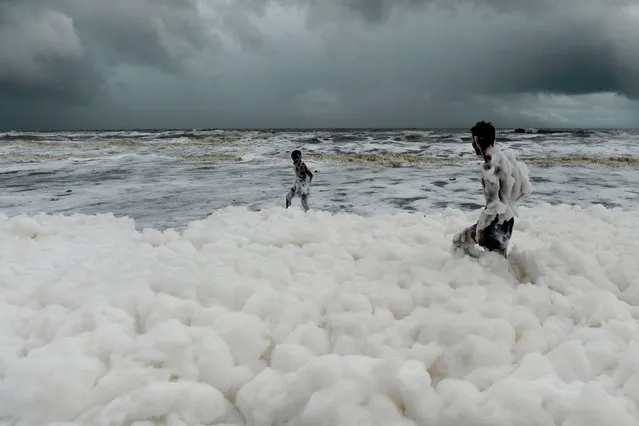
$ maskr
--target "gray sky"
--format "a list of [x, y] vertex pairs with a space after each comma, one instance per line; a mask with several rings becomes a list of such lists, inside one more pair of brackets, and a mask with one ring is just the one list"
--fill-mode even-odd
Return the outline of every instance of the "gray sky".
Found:
[[466, 127], [481, 119], [493, 121], [498, 127], [639, 127], [639, 0], [155, 0], [0, 0], [0, 129], [283, 127]]

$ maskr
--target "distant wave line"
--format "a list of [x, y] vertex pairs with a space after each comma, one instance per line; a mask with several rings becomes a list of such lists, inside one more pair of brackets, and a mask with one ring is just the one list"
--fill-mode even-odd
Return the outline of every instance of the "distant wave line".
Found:
[[[467, 163], [476, 160], [467, 156], [447, 156], [443, 155], [439, 156], [402, 153], [342, 154], [309, 154], [305, 157], [316, 161], [335, 162], [346, 164], [375, 165], [391, 167], [402, 167], [432, 164], [451, 165]], [[517, 158], [526, 163], [542, 167], [559, 166], [578, 166], [599, 165], [620, 168], [639, 168], [639, 158], [627, 156], [613, 157], [591, 157], [587, 156], [567, 157], [547, 157], [521, 156]]]
[[[400, 153], [379, 152], [375, 153], [308, 153], [304, 156], [307, 161], [312, 162], [335, 163], [349, 165], [388, 167], [394, 168], [431, 165], [455, 165], [479, 163], [479, 159], [467, 153], [461, 154], [424, 155], [417, 153]], [[639, 168], [639, 158], [630, 156], [603, 157], [587, 156], [518, 156], [519, 159], [529, 165], [540, 167], [567, 166], [577, 167], [600, 166], [614, 168]], [[38, 163], [73, 159], [78, 161], [87, 160], [100, 160], [118, 157], [123, 154], [134, 155], [145, 155], [139, 152], [119, 152], [113, 156], [98, 152], [93, 153], [79, 152], [54, 152], [44, 153], [12, 153], [0, 154], [0, 162], [11, 162]], [[182, 161], [213, 164], [241, 162], [245, 161], [241, 155], [234, 153], [214, 152], [198, 154], [185, 154], [172, 153], [168, 155], [160, 150], [151, 153]], [[264, 161], [269, 159], [260, 156], [256, 160]], [[278, 157], [273, 157], [274, 160], [282, 160]]]

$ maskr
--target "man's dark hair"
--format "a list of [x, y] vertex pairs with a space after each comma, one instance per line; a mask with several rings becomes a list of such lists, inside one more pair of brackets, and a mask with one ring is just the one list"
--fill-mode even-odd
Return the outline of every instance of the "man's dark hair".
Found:
[[486, 144], [490, 145], [494, 144], [495, 138], [495, 129], [491, 122], [487, 122], [483, 121], [478, 122], [471, 128], [471, 132], [473, 136], [477, 137], [479, 139], [483, 139]]
[[301, 151], [299, 150], [293, 150], [291, 154], [291, 158], [294, 160], [301, 158]]
[[483, 121], [478, 122], [471, 128], [472, 138], [472, 145], [474, 150], [477, 155], [481, 155], [484, 150], [490, 146], [494, 145], [495, 139], [495, 129], [491, 122], [487, 122]]

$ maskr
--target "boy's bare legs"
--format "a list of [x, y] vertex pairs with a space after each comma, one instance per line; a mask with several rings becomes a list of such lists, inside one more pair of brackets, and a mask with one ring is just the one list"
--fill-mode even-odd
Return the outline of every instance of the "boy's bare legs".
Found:
[[289, 191], [286, 197], [286, 208], [290, 207], [293, 199], [296, 195], [300, 197], [302, 206], [305, 212], [310, 209], [308, 202], [309, 192], [308, 188], [298, 183], [296, 183]]
[[304, 210], [304, 211], [308, 211], [309, 210], [308, 199], [308, 194], [303, 194], [305, 195], [301, 195], [301, 203]]

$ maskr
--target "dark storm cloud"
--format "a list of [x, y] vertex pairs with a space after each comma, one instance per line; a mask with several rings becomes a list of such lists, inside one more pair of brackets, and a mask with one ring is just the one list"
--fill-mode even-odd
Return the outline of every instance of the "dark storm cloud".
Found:
[[636, 86], [621, 78], [624, 71], [617, 60], [614, 46], [605, 39], [605, 33], [601, 27], [590, 23], [555, 21], [555, 25], [551, 25], [552, 20], [548, 20], [542, 25], [519, 29], [518, 34], [519, 42], [511, 44], [492, 44], [468, 53], [465, 59], [468, 65], [451, 68], [448, 73], [450, 85], [439, 86], [447, 92], [459, 90], [485, 94], [500, 94], [542, 92], [565, 94], [570, 95], [611, 91], [622, 93], [632, 98], [639, 96]]
[[211, 46], [213, 39], [199, 18], [196, 0], [187, 0], [50, 0], [50, 1], [16, 2], [5, 1], [0, 4], [0, 39], [2, 43], [0, 54], [0, 85], [3, 94], [15, 96], [21, 95], [42, 98], [58, 97], [65, 101], [78, 101], [87, 99], [89, 90], [99, 90], [99, 83], [108, 72], [105, 68], [123, 63], [138, 64], [174, 73], [183, 71], [182, 62], [186, 57]]
[[[634, 99], [639, 98], [639, 68], [636, 53], [639, 31], [620, 8], [633, 2], [626, 0], [473, 0], [238, 0], [233, 2], [206, 0], [57, 0], [24, 2], [0, 0], [0, 128], [37, 126], [70, 127], [237, 126], [356, 125], [415, 126], [424, 118], [444, 124], [451, 116], [464, 123], [482, 109], [504, 119], [518, 114], [501, 111], [499, 104], [485, 101], [487, 95], [525, 111], [511, 98], [512, 94], [547, 93], [574, 95], [602, 92], [618, 92]], [[280, 5], [280, 17], [273, 18], [273, 5]]]
[[0, 38], [2, 45], [0, 52], [0, 92], [3, 96], [14, 99], [35, 94], [44, 99], [61, 99], [67, 101], [80, 101], [88, 98], [97, 82], [97, 77], [90, 62], [85, 59], [82, 44], [74, 30], [72, 21], [66, 15], [53, 11], [28, 11], [18, 6], [12, 7], [11, 3], [5, 2], [0, 5]]
[[[383, 0], [327, 0], [323, 2], [312, 2], [308, 18], [313, 27], [339, 19], [340, 15], [358, 16], [371, 25], [381, 25], [388, 21], [392, 11], [410, 10], [414, 11], [431, 6], [431, 11], [438, 9], [456, 11], [458, 7], [473, 5], [478, 14], [468, 22], [474, 31], [462, 34], [475, 46], [471, 48], [458, 40], [442, 40], [442, 49], [458, 49], [458, 53], [466, 55], [465, 64], [442, 64], [442, 70], [430, 71], [445, 74], [437, 89], [447, 94], [472, 90], [484, 93], [516, 93], [539, 92], [578, 94], [609, 91], [621, 93], [633, 99], [639, 99], [639, 64], [634, 53], [627, 51], [625, 56], [619, 53], [621, 46], [611, 35], [610, 30], [620, 18], [619, 7], [636, 4], [636, 0], [596, 0], [592, 1], [570, 0]], [[518, 26], [506, 26], [501, 39], [494, 39], [482, 45], [483, 33], [493, 31], [494, 21], [488, 19], [491, 15], [478, 13], [487, 9], [492, 10], [492, 17], [499, 16], [520, 21]], [[621, 44], [634, 45], [639, 39], [636, 31]]]
[[86, 0], [64, 0], [57, 2], [59, 8], [73, 18], [75, 26], [94, 54], [107, 63], [125, 62], [159, 68], [168, 72], [182, 72], [182, 60], [210, 46], [211, 38], [204, 23], [200, 20], [196, 0], [112, 0], [108, 1]]
[[421, 8], [432, 6], [445, 10], [454, 11], [459, 7], [471, 5], [479, 8], [488, 9], [493, 13], [508, 13], [515, 12], [551, 14], [565, 12], [579, 14], [580, 10], [606, 7], [611, 8], [633, 4], [635, 0], [610, 0], [606, 1], [572, 0], [323, 0], [319, 1], [313, 0], [306, 0], [310, 5], [309, 20], [314, 23], [321, 22], [328, 18], [333, 19], [344, 13], [360, 17], [370, 23], [377, 24], [385, 22], [393, 11], [402, 10], [416, 11]]

